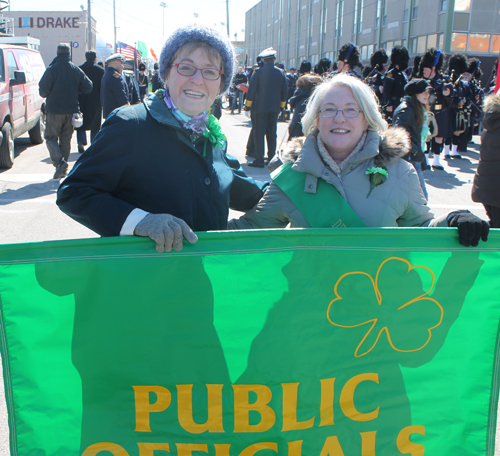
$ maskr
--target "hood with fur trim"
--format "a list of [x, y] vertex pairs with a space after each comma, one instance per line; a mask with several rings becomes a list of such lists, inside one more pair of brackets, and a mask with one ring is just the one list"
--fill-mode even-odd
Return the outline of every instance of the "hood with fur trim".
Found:
[[[391, 127], [383, 133], [379, 135], [379, 150], [374, 160], [376, 166], [386, 166], [393, 163], [408, 154], [411, 149], [411, 144], [408, 132], [403, 127]], [[283, 163], [295, 163], [299, 156], [303, 147], [306, 137], [298, 137], [289, 142], [282, 154], [282, 159]], [[364, 143], [363, 150], [368, 142], [368, 136]], [[317, 132], [311, 134], [316, 136]]]
[[500, 128], [500, 95], [495, 94], [493, 93], [485, 98], [484, 105], [484, 113], [483, 124], [485, 129], [489, 131], [494, 131]]

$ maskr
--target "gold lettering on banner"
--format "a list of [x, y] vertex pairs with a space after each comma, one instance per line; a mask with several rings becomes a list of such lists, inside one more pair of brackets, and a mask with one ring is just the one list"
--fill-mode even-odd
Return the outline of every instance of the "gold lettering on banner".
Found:
[[223, 384], [207, 384], [208, 408], [208, 417], [206, 422], [202, 424], [195, 423], [193, 417], [193, 393], [192, 395], [193, 384], [189, 385], [177, 385], [178, 405], [178, 416], [179, 422], [183, 429], [193, 434], [197, 434], [205, 432], [224, 432], [223, 425], [222, 392]]
[[208, 453], [208, 445], [206, 444], [178, 444], [176, 445], [177, 449], [177, 455], [180, 456], [193, 456], [193, 452], [195, 451], [197, 452], [201, 451], [207, 453]]
[[409, 438], [411, 434], [416, 433], [420, 434], [425, 437], [425, 427], [421, 425], [413, 425], [404, 428], [399, 432], [396, 443], [399, 451], [404, 454], [409, 454], [412, 456], [423, 456], [425, 449], [424, 445], [411, 442]]
[[95, 456], [99, 453], [105, 451], [112, 453], [113, 456], [130, 456], [128, 452], [121, 446], [117, 444], [109, 442], [99, 442], [101, 443], [96, 443], [88, 447], [81, 456]]
[[320, 456], [345, 456], [337, 436], [332, 436], [327, 438], [320, 454]]
[[319, 426], [334, 425], [334, 410], [333, 406], [334, 402], [334, 386], [335, 378], [326, 379], [320, 380], [321, 386], [321, 395], [320, 412], [320, 416], [321, 420]]
[[157, 443], [145, 442], [143, 443], [137, 443], [139, 450], [139, 456], [158, 456], [153, 452], [156, 450], [160, 450], [168, 452], [170, 452], [169, 445], [168, 443]]
[[286, 456], [302, 456], [302, 448], [303, 440], [299, 440], [299, 441], [288, 442], [288, 455]]
[[360, 412], [355, 408], [354, 401], [354, 395], [356, 387], [362, 382], [367, 381], [371, 381], [378, 384], [379, 382], [377, 373], [363, 373], [365, 374], [360, 374], [348, 380], [342, 390], [340, 397], [340, 405], [344, 415], [354, 421], [369, 421], [377, 418], [380, 407], [369, 413], [364, 413]]
[[366, 432], [360, 433], [361, 439], [362, 439], [362, 443], [361, 456], [376, 456], [375, 450], [376, 436], [377, 431], [373, 431], [371, 432]]
[[258, 451], [267, 449], [275, 451], [277, 454], [278, 450], [278, 444], [274, 442], [259, 442], [248, 447], [241, 452], [239, 456], [254, 456]]
[[[135, 397], [136, 425], [135, 431], [140, 432], [152, 432], [150, 426], [150, 413], [154, 413], [163, 411], [167, 409], [171, 402], [171, 393], [167, 388], [160, 386], [133, 386]], [[156, 403], [149, 403], [149, 393], [152, 392], [156, 394], [157, 398]]]
[[[272, 400], [272, 394], [271, 389], [264, 385], [232, 385], [234, 392], [234, 432], [264, 432], [272, 428], [276, 420], [276, 415], [273, 409], [267, 405]], [[252, 426], [249, 422], [249, 415], [250, 411], [257, 411], [261, 416], [261, 422]], [[249, 402], [249, 392], [254, 392], [257, 396], [257, 400], [251, 404]]]
[[283, 426], [282, 431], [298, 430], [312, 428], [314, 424], [315, 417], [313, 417], [308, 420], [300, 422], [297, 421], [297, 412], [298, 392], [299, 382], [295, 383], [282, 383], [283, 395]]

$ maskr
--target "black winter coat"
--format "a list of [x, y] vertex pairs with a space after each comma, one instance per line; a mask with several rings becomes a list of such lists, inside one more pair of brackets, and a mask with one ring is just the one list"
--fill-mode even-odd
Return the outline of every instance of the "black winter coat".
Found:
[[311, 91], [304, 88], [300, 88], [295, 91], [294, 96], [290, 100], [290, 105], [294, 112], [289, 127], [289, 139], [296, 137], [304, 136], [302, 128], [301, 119], [305, 111], [307, 104], [307, 102], [311, 94]]
[[87, 94], [81, 94], [79, 97], [80, 110], [83, 115], [83, 124], [81, 129], [86, 130], [99, 130], [101, 125], [102, 115], [102, 109], [100, 97], [101, 87], [101, 81], [105, 72], [103, 68], [88, 61], [83, 64], [80, 67], [91, 81], [92, 81], [93, 87], [91, 92]]
[[414, 108], [409, 103], [408, 97], [405, 97], [404, 99], [394, 112], [392, 125], [395, 127], [398, 126], [404, 128], [410, 134], [411, 146], [410, 153], [404, 157], [408, 161], [420, 163], [425, 159], [421, 145], [421, 141], [422, 127], [417, 127], [415, 120]]
[[386, 74], [383, 81], [383, 94], [384, 105], [388, 106], [392, 106], [394, 109], [399, 106], [400, 103], [405, 94], [404, 92], [404, 88], [407, 83], [407, 78], [405, 74], [396, 68], [394, 68], [389, 71]]
[[287, 80], [282, 70], [276, 68], [272, 62], [267, 62], [262, 68], [255, 72], [251, 79], [247, 96], [247, 102], [251, 101], [252, 111], [256, 113], [265, 112], [272, 112], [279, 113], [284, 106], [287, 100], [287, 95], [288, 89], [287, 84]]
[[[128, 215], [136, 208], [155, 214], [170, 214], [182, 219], [195, 231], [227, 230], [229, 208], [241, 211], [248, 211], [260, 200], [267, 185], [246, 176], [236, 159], [226, 154], [227, 143], [213, 148], [208, 140], [202, 137], [193, 145], [188, 133], [173, 116], [160, 97], [152, 94], [140, 104], [123, 107], [110, 114], [93, 143], [79, 159], [58, 191], [57, 203], [63, 212], [102, 236], [118, 236]], [[206, 142], [206, 157], [202, 156]]]
[[500, 207], [500, 96], [493, 93], [485, 99], [483, 123], [484, 128], [481, 139], [480, 158], [473, 184], [472, 195], [472, 200], [487, 205]]
[[92, 88], [92, 82], [79, 67], [70, 62], [69, 55], [58, 55], [52, 62], [43, 75], [39, 82], [39, 93], [42, 98], [47, 98], [46, 105], [46, 112], [53, 114], [73, 114], [79, 112], [79, 94], [86, 94], [91, 92]]

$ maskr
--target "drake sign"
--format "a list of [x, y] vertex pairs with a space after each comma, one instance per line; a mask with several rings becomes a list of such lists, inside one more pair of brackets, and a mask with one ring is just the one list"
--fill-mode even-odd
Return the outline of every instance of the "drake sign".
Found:
[[78, 17], [52, 17], [19, 17], [18, 21], [18, 28], [80, 28], [79, 24], [80, 18]]

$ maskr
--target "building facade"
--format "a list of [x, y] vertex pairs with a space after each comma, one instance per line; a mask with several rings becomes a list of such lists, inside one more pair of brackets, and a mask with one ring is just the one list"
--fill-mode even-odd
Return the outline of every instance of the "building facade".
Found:
[[78, 11], [74, 12], [62, 11], [44, 12], [14, 11], [9, 11], [4, 14], [14, 19], [14, 33], [16, 37], [27, 36], [40, 39], [39, 51], [47, 67], [56, 55], [56, 49], [58, 44], [62, 42], [69, 44], [72, 50], [72, 62], [79, 65], [85, 62], [85, 52], [89, 49], [96, 50], [96, 22], [92, 17], [91, 22], [92, 24], [89, 43], [88, 22], [87, 11]]
[[278, 52], [278, 60], [284, 63], [286, 68], [298, 67], [303, 60], [309, 60], [314, 65], [323, 57], [335, 60], [339, 49], [344, 43], [355, 42], [361, 49], [363, 61], [367, 62], [374, 50], [381, 47], [389, 50], [396, 45], [405, 45], [412, 55], [421, 54], [431, 47], [438, 47], [448, 55], [458, 51], [481, 59], [485, 76], [500, 52], [500, 17], [497, 0], [262, 0], [246, 13], [245, 46], [251, 63], [255, 63], [256, 56], [264, 49], [272, 45]]

